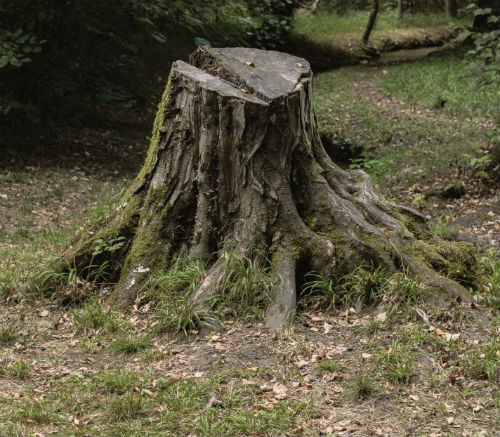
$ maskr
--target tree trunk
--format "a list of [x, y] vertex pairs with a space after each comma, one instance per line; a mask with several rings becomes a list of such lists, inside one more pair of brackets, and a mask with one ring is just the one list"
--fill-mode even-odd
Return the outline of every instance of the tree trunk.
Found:
[[403, 6], [403, 0], [398, 0], [397, 3], [397, 16], [398, 20], [401, 20], [403, 17], [403, 11], [404, 13]]
[[369, 38], [375, 24], [379, 8], [379, 2], [378, 0], [374, 0], [373, 3], [373, 7], [369, 17], [369, 19], [362, 37], [362, 41], [365, 45], [368, 44]]
[[[464, 289], [454, 282], [435, 273], [434, 269], [447, 271], [460, 264], [473, 249], [470, 244], [438, 241], [429, 231], [422, 216], [409, 208], [384, 200], [377, 191], [368, 175], [361, 170], [343, 171], [331, 161], [321, 143], [312, 104], [312, 73], [306, 60], [278, 52], [241, 48], [200, 48], [190, 58], [191, 65], [181, 61], [174, 63], [158, 110], [149, 151], [144, 166], [121, 202], [115, 218], [74, 247], [65, 258], [70, 265], [80, 267], [109, 262], [117, 284], [110, 299], [123, 306], [133, 301], [140, 287], [152, 272], [168, 268], [173, 258], [182, 253], [197, 257], [206, 262], [210, 269], [194, 297], [201, 299], [215, 293], [225, 273], [222, 267], [227, 256], [225, 242], [232, 240], [232, 251], [249, 259], [262, 252], [271, 265], [273, 274], [274, 300], [267, 313], [267, 326], [282, 326], [295, 308], [297, 272], [317, 271], [329, 277], [339, 277], [370, 261], [391, 271], [407, 269], [438, 289], [465, 296]], [[95, 250], [96, 245], [110, 244], [118, 238], [125, 243], [115, 250]]]
[[457, 0], [445, 0], [445, 12], [448, 17], [456, 17], [457, 15]]

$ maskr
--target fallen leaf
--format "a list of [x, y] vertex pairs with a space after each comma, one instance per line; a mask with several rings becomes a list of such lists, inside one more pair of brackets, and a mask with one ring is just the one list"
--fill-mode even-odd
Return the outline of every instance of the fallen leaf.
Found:
[[372, 357], [372, 354], [366, 353], [362, 353], [362, 359], [365, 360], [366, 360]]
[[443, 336], [445, 336], [447, 333], [438, 328], [435, 329], [436, 334]]
[[325, 321], [323, 326], [324, 332], [324, 334], [329, 334], [331, 330], [333, 327], [334, 326], [326, 322]]
[[285, 399], [287, 396], [287, 390], [286, 386], [280, 383], [276, 383], [273, 387], [273, 389], [272, 389], [276, 399]]
[[305, 360], [299, 360], [299, 361], [295, 363], [298, 368], [300, 369], [304, 367], [309, 364], [309, 361]]
[[49, 316], [49, 311], [47, 309], [43, 309], [45, 310], [40, 311], [39, 316], [41, 317], [45, 317]]

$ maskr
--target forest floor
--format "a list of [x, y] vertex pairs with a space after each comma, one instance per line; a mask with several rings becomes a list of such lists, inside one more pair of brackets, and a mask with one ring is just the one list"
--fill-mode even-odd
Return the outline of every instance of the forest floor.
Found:
[[[496, 129], [492, 118], [456, 115], [438, 108], [428, 108], [387, 93], [383, 80], [397, 66], [369, 65], [341, 69], [318, 76], [315, 83], [315, 102], [320, 128], [332, 145], [349, 149], [350, 164], [367, 169], [385, 196], [419, 209], [433, 221], [434, 230], [446, 236], [469, 238], [476, 243], [483, 263], [489, 265], [490, 282], [483, 293], [476, 292], [471, 303], [459, 302], [444, 310], [419, 303], [432, 324], [429, 328], [411, 305], [392, 307], [386, 301], [364, 309], [348, 307], [326, 312], [314, 298], [306, 299], [293, 324], [282, 332], [271, 332], [254, 320], [227, 320], [222, 330], [202, 338], [194, 331], [185, 336], [154, 332], [152, 307], [137, 303], [131, 311], [119, 314], [97, 299], [84, 306], [62, 306], [59, 300], [33, 295], [15, 299], [29, 269], [39, 266], [52, 253], [60, 253], [83, 225], [113, 212], [117, 196], [136, 174], [146, 150], [148, 132], [138, 125], [133, 134], [119, 135], [113, 132], [93, 130], [57, 138], [68, 147], [64, 156], [32, 155], [30, 162], [16, 162], [1, 169], [0, 184], [0, 288], [4, 303], [0, 308], [0, 435], [317, 435], [362, 436], [370, 435], [487, 436], [499, 434], [498, 370], [500, 329], [493, 287], [499, 287], [499, 266], [488, 252], [499, 248], [499, 189], [476, 175], [487, 163], [470, 163], [471, 158], [486, 155], [490, 132]], [[442, 197], [444, 186], [459, 179], [464, 185], [466, 193], [457, 199]]]

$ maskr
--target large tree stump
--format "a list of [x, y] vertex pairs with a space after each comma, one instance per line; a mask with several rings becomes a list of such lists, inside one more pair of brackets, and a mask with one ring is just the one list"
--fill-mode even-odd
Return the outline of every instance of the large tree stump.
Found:
[[[190, 58], [191, 65], [181, 61], [174, 62], [156, 117], [150, 149], [142, 169], [121, 202], [116, 217], [74, 247], [67, 255], [67, 260], [81, 266], [109, 260], [117, 283], [111, 299], [122, 305], [132, 302], [139, 288], [153, 271], [166, 269], [173, 258], [183, 252], [208, 262], [209, 270], [195, 297], [200, 299], [213, 293], [224, 274], [224, 242], [230, 239], [235, 252], [250, 259], [258, 251], [271, 261], [274, 280], [274, 301], [267, 313], [267, 326], [281, 326], [295, 308], [297, 272], [317, 271], [329, 277], [343, 275], [360, 264], [372, 261], [390, 271], [404, 268], [423, 279], [436, 291], [441, 290], [453, 295], [465, 293], [460, 285], [434, 272], [467, 269], [463, 263], [474, 258], [472, 245], [439, 241], [430, 233], [422, 216], [413, 210], [382, 199], [366, 173], [360, 170], [344, 171], [332, 162], [322, 145], [318, 134], [312, 102], [312, 72], [306, 60], [278, 52], [243, 48], [200, 48]], [[106, 242], [120, 237], [126, 243], [119, 249], [92, 256], [97, 240]]]

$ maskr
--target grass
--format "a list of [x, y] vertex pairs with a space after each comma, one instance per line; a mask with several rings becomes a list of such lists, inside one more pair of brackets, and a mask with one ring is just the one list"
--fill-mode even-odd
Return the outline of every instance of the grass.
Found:
[[321, 370], [322, 370], [326, 372], [340, 372], [342, 369], [342, 365], [338, 360], [330, 359], [323, 359], [317, 363], [317, 367]]
[[[437, 54], [425, 59], [409, 64], [404, 64], [393, 66], [380, 82], [381, 88], [389, 94], [404, 100], [411, 105], [417, 105], [424, 108], [437, 108], [452, 115], [461, 117], [500, 120], [500, 114], [498, 106], [498, 101], [500, 94], [498, 90], [499, 84], [494, 82], [474, 90], [476, 81], [475, 77], [464, 77], [471, 72], [472, 67], [463, 58], [463, 53], [451, 53]], [[441, 109], [441, 100], [447, 101]]]
[[500, 312], [500, 257], [498, 251], [491, 250], [487, 256], [481, 257], [479, 261], [483, 272], [483, 277], [482, 291], [476, 292], [476, 296], [482, 299], [491, 307]]
[[110, 344], [110, 348], [116, 353], [129, 355], [134, 354], [147, 349], [151, 347], [152, 345], [151, 339], [146, 336], [129, 334], [121, 336], [116, 339]]
[[25, 360], [19, 359], [18, 359], [8, 367], [8, 373], [16, 378], [21, 379], [27, 379], [29, 375], [29, 369], [28, 365]]
[[500, 376], [500, 343], [497, 332], [493, 337], [492, 341], [488, 344], [484, 345], [478, 350], [467, 353], [461, 360], [461, 364], [467, 371], [470, 376], [474, 378], [485, 378], [498, 383]]
[[203, 323], [215, 322], [215, 319], [209, 308], [206, 307], [203, 302], [195, 301], [192, 297], [192, 292], [188, 292], [181, 296], [174, 296], [159, 303], [155, 309], [154, 317], [155, 319], [154, 326], [155, 332], [170, 332], [186, 334], [196, 332], [201, 327]]
[[22, 420], [26, 423], [31, 423], [44, 424], [53, 423], [57, 416], [50, 404], [46, 401], [25, 401], [20, 408], [14, 413], [15, 419]]
[[109, 407], [109, 412], [113, 419], [120, 421], [123, 420], [130, 420], [146, 414], [146, 404], [145, 399], [137, 395], [132, 392], [128, 392], [122, 396], [118, 397], [112, 401]]
[[[363, 58], [363, 47], [361, 43], [361, 36], [368, 20], [369, 11], [362, 11], [350, 13], [345, 15], [332, 14], [324, 12], [315, 14], [304, 11], [295, 15], [295, 29], [299, 36], [306, 35], [307, 39], [313, 42], [316, 50], [320, 52], [327, 47], [334, 54], [344, 53], [344, 59], [358, 60]], [[427, 43], [430, 37], [436, 45], [450, 37], [451, 33], [450, 25], [455, 26], [469, 25], [472, 19], [450, 19], [443, 14], [406, 14], [402, 20], [397, 20], [394, 12], [381, 11], [378, 16], [374, 30], [370, 38], [370, 44], [380, 51], [394, 50], [394, 48], [405, 47], [411, 48], [422, 44], [425, 39]]]
[[322, 274], [317, 272], [309, 272], [304, 276], [306, 281], [301, 289], [303, 293], [315, 295], [319, 294], [327, 302], [328, 308], [334, 309], [339, 297], [338, 294], [338, 286], [334, 280], [334, 279], [326, 277]]
[[[330, 37], [338, 33], [358, 33], [361, 35], [367, 23], [370, 11], [361, 11], [353, 12], [343, 15], [324, 12], [315, 15], [305, 11], [295, 15], [295, 26], [296, 30], [304, 33], [313, 38]], [[443, 14], [406, 13], [402, 19], [398, 20], [394, 11], [381, 11], [378, 16], [374, 32], [381, 31], [390, 31], [396, 29], [427, 28], [432, 28], [454, 24], [468, 24], [469, 19], [456, 19], [447, 17]]]
[[390, 277], [381, 267], [375, 267], [369, 268], [365, 266], [358, 266], [350, 273], [344, 276], [341, 280], [341, 286], [344, 291], [342, 299], [344, 305], [349, 306], [361, 303], [366, 305], [375, 302], [380, 296]]
[[122, 324], [118, 319], [118, 313], [105, 305], [103, 301], [93, 297], [85, 302], [82, 307], [73, 311], [73, 316], [76, 328], [85, 332], [86, 333], [90, 330], [99, 330], [104, 334], [117, 332]]
[[396, 340], [392, 345], [392, 346], [379, 352], [377, 359], [378, 362], [381, 366], [383, 376], [388, 380], [398, 385], [404, 385], [409, 384], [412, 378], [416, 373], [416, 369], [413, 354], [411, 350], [406, 344]]
[[152, 276], [145, 286], [146, 291], [149, 299], [154, 300], [159, 302], [175, 294], [180, 294], [191, 293], [197, 288], [205, 273], [205, 266], [199, 259], [188, 257], [180, 257], [175, 260], [170, 268], [166, 271]]
[[[430, 180], [454, 181], [459, 176], [475, 177], [470, 166], [471, 156], [482, 156], [487, 145], [491, 143], [494, 136], [491, 132], [499, 132], [498, 127], [485, 128], [474, 121], [466, 119], [471, 113], [461, 105], [455, 106], [456, 118], [448, 112], [447, 103], [443, 109], [431, 109], [426, 116], [425, 109], [413, 108], [408, 104], [388, 103], [381, 86], [397, 69], [405, 69], [417, 77], [421, 63], [431, 61], [421, 61], [414, 63], [369, 70], [364, 67], [348, 67], [315, 76], [315, 93], [313, 97], [319, 129], [332, 140], [354, 144], [362, 149], [362, 156], [350, 162], [353, 168], [362, 168], [370, 174], [382, 191], [392, 196], [416, 184], [428, 186]], [[473, 107], [492, 108], [483, 110], [493, 112], [496, 105], [490, 98], [484, 99], [461, 81], [460, 90], [456, 95], [463, 103], [468, 102]], [[460, 69], [460, 60], [454, 55], [443, 55], [445, 61], [435, 63], [442, 71], [434, 73], [445, 78], [447, 67]], [[432, 94], [434, 100], [439, 92], [431, 79], [421, 83], [419, 92]], [[390, 92], [397, 95], [407, 87], [413, 86], [409, 77], [401, 82]], [[382, 71], [389, 71], [386, 76]]]
[[240, 317], [262, 319], [265, 309], [272, 299], [272, 284], [269, 267], [262, 265], [263, 261], [257, 257], [253, 259], [249, 259], [237, 256], [230, 252], [226, 260], [224, 268], [224, 279], [219, 287], [216, 299], [215, 305], [222, 315], [229, 315]]
[[3, 325], [5, 326], [0, 326], [0, 348], [13, 345], [17, 340], [19, 337], [19, 335], [15, 327], [10, 325]]
[[458, 228], [452, 225], [446, 223], [439, 219], [438, 221], [430, 223], [429, 227], [430, 227], [432, 233], [438, 237], [445, 240], [455, 240], [458, 234]]
[[361, 372], [359, 371], [354, 374], [353, 378], [349, 381], [348, 394], [355, 400], [363, 400], [370, 396], [375, 390], [375, 382], [373, 377], [367, 373]]
[[154, 302], [154, 328], [156, 332], [170, 332], [187, 334], [199, 329], [204, 321], [210, 323], [214, 318], [210, 311], [210, 303], [195, 301], [192, 297], [205, 275], [205, 265], [197, 259], [189, 257], [178, 257], [166, 272], [162, 272], [152, 276], [145, 286], [146, 300]]

